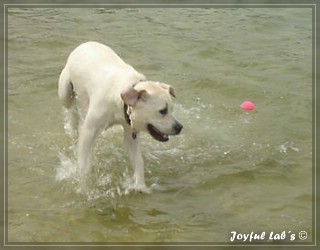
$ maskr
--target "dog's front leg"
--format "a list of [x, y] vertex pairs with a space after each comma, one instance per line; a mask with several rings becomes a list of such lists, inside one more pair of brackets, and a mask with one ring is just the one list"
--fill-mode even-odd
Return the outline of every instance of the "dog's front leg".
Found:
[[138, 191], [141, 191], [146, 193], [150, 193], [150, 189], [146, 187], [144, 176], [144, 165], [143, 160], [140, 149], [139, 134], [135, 133], [130, 127], [124, 127], [124, 135], [125, 143], [127, 147], [130, 160], [134, 170], [133, 180], [134, 182], [134, 189]]

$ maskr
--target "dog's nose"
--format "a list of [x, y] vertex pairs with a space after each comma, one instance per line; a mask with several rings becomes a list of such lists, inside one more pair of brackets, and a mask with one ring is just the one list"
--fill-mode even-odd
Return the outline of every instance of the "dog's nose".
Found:
[[175, 129], [176, 134], [179, 134], [181, 131], [183, 127], [180, 123], [177, 122], [174, 126], [174, 131]]

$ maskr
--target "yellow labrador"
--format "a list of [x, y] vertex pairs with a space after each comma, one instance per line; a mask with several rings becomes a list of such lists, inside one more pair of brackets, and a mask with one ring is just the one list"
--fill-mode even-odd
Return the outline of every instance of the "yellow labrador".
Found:
[[[59, 79], [59, 97], [68, 111], [72, 127], [79, 130], [78, 152], [77, 156], [80, 174], [84, 179], [91, 173], [90, 160], [94, 142], [99, 133], [104, 129], [116, 124], [122, 125], [124, 129], [124, 137], [128, 150], [129, 157], [134, 169], [134, 185], [133, 189], [145, 192], [149, 191], [145, 184], [143, 160], [139, 145], [139, 131], [146, 131], [155, 139], [163, 142], [169, 140], [169, 135], [176, 135], [180, 133], [183, 127], [172, 115], [172, 96], [175, 96], [173, 88], [168, 84], [146, 80], [145, 76], [137, 71], [130, 65], [124, 62], [111, 48], [96, 42], [85, 42], [72, 51], [62, 72]], [[79, 126], [79, 113], [77, 107], [77, 102], [86, 106], [87, 111], [83, 123]]]

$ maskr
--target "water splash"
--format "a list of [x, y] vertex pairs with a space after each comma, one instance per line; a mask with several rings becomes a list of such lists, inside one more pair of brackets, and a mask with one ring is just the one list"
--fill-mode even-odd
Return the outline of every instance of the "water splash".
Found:
[[295, 142], [289, 141], [288, 141], [284, 143], [279, 146], [279, 149], [280, 153], [287, 154], [288, 150], [291, 150], [295, 152], [299, 152], [301, 150], [293, 143]]
[[[113, 200], [120, 197], [129, 195], [133, 193], [137, 193], [132, 176], [132, 171], [129, 171], [130, 167], [125, 169], [122, 175], [117, 174], [118, 170], [115, 166], [108, 166], [109, 162], [105, 162], [104, 165], [100, 162], [92, 162], [93, 168], [91, 175], [84, 180], [82, 175], [78, 172], [77, 161], [75, 155], [67, 156], [67, 152], [59, 152], [60, 165], [57, 167], [56, 174], [56, 181], [63, 183], [64, 187], [67, 191], [84, 197], [87, 202], [98, 202], [104, 200]], [[145, 193], [152, 192], [152, 190], [159, 190], [159, 186], [158, 183], [152, 183], [150, 188], [146, 188]]]
[[77, 163], [76, 158], [72, 157], [74, 158], [67, 157], [64, 153], [60, 152], [59, 153], [60, 165], [57, 169], [56, 175], [56, 179], [57, 181], [61, 181], [71, 179], [77, 179]]
[[69, 116], [68, 111], [66, 108], [63, 108], [62, 112], [64, 120], [64, 129], [66, 134], [70, 136], [74, 136], [76, 132], [72, 127], [71, 122], [71, 120]]

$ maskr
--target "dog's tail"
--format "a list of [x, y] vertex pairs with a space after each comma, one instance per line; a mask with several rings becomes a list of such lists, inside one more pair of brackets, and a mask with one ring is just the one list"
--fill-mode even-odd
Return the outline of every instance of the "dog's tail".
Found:
[[65, 66], [60, 75], [59, 81], [58, 92], [59, 97], [65, 107], [69, 109], [73, 104], [75, 96], [75, 95], [72, 82], [70, 80], [69, 73]]

